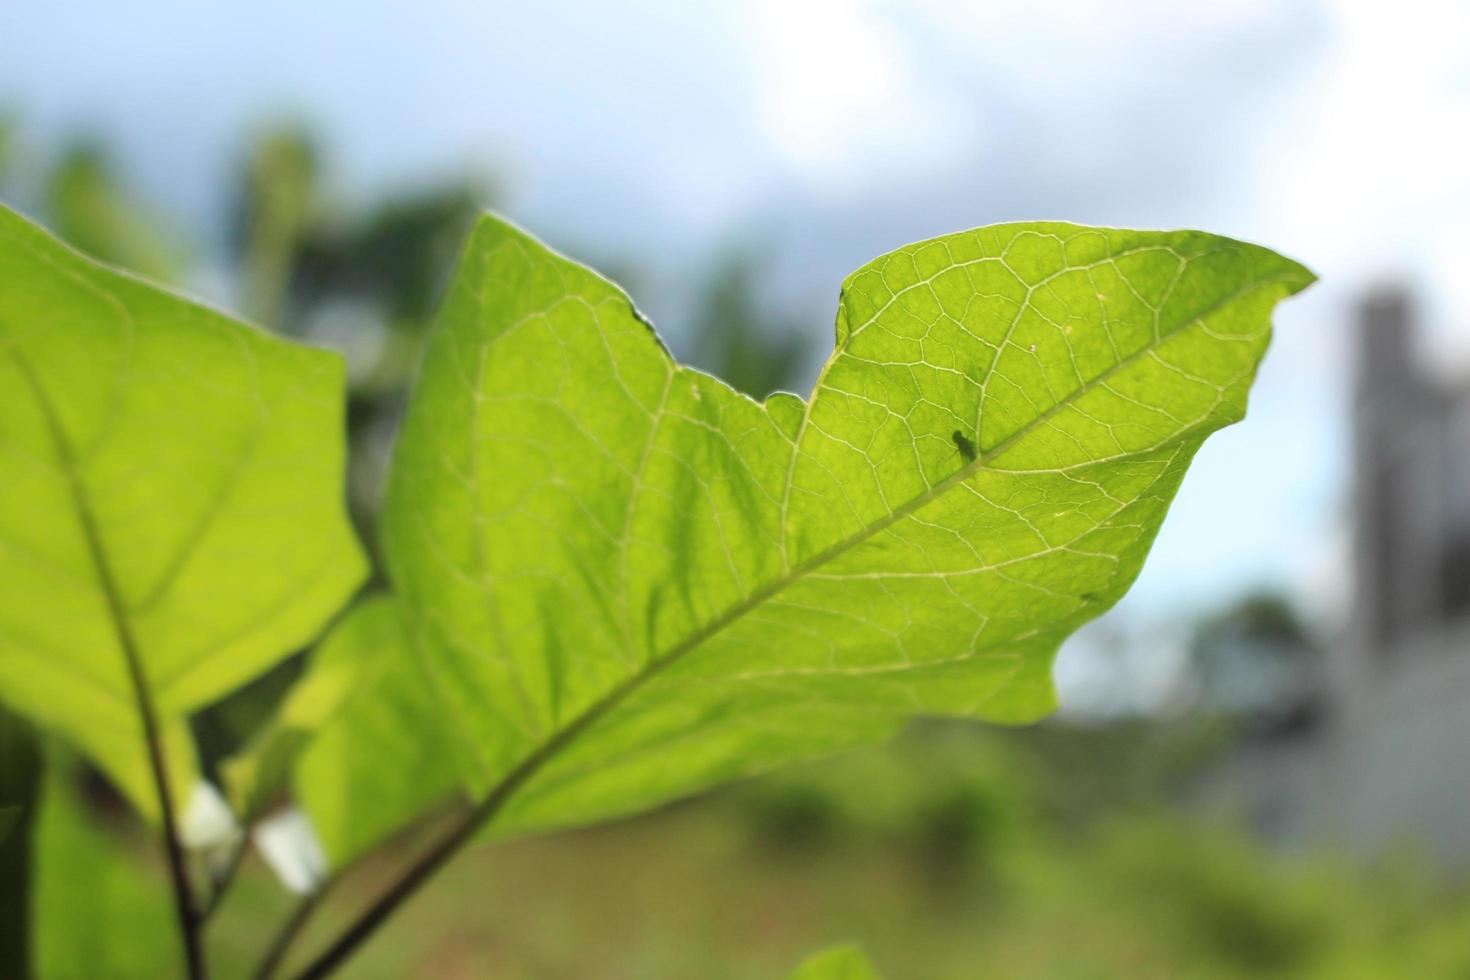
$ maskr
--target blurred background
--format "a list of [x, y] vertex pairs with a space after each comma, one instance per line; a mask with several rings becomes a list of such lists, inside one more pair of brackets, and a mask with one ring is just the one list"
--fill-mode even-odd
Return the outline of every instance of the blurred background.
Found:
[[[1246, 421], [1206, 444], [1131, 595], [1066, 647], [1057, 668], [1063, 711], [1041, 726], [1011, 731], [922, 723], [893, 745], [764, 779], [613, 826], [472, 852], [405, 912], [345, 974], [360, 977], [773, 978], [818, 944], [854, 938], [894, 977], [1470, 977], [1470, 254], [1470, 4], [1277, 0], [1023, 2], [754, 0], [739, 4], [543, 3], [46, 3], [0, 3], [0, 196], [87, 251], [349, 358], [353, 509], [369, 541], [379, 480], [422, 337], [465, 230], [478, 208], [492, 207], [625, 285], [679, 355], [753, 394], [808, 389], [830, 348], [838, 283], [865, 260], [913, 240], [996, 221], [1041, 218], [1141, 227], [1196, 227], [1264, 243], [1314, 267], [1322, 283], [1285, 306]], [[150, 922], [170, 944], [167, 901], [150, 849], [95, 778], [52, 765], [36, 840], [58, 858], [38, 894], [40, 956], [55, 976], [148, 975]], [[253, 863], [213, 941], [244, 968], [287, 908], [266, 869]], [[196, 720], [208, 760], [226, 755], [256, 726], [294, 675], [290, 664]], [[43, 923], [61, 907], [93, 917], [88, 940], [49, 935]], [[23, 734], [0, 729], [0, 770], [35, 772]], [[103, 872], [102, 856], [123, 840], [128, 864]]]

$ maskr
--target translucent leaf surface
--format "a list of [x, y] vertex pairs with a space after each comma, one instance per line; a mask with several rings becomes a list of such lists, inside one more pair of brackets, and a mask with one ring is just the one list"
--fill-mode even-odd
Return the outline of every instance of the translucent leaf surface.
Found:
[[264, 810], [274, 795], [286, 785], [297, 759], [321, 730], [329, 725], [349, 699], [369, 691], [390, 656], [404, 656], [401, 627], [389, 601], [369, 600], [353, 608], [312, 653], [307, 672], [293, 687], [275, 715], [243, 751], [221, 764], [222, 775], [233, 809], [247, 821]]
[[0, 208], [0, 579], [0, 700], [63, 735], [105, 769], [145, 811], [155, 809], [128, 655], [138, 663], [161, 717], [175, 794], [182, 805], [194, 766], [184, 715], [229, 691], [309, 640], [358, 584], [365, 568], [343, 508], [343, 366], [338, 356], [282, 341], [80, 256], [10, 210]]
[[887, 734], [912, 714], [931, 713], [1022, 723], [1054, 707], [1049, 665], [1062, 638], [1113, 604], [1133, 581], [1194, 452], [1209, 433], [1241, 417], [1276, 302], [1313, 281], [1303, 267], [1256, 246], [1195, 232], [1131, 232], [1049, 223], [988, 227], [913, 245], [877, 259], [844, 282], [834, 351], [809, 401], [781, 393], [757, 404], [704, 373], [676, 364], [618, 287], [489, 216], [479, 223], [440, 317], [397, 449], [385, 511], [385, 550], [415, 646], [446, 706], [472, 790], [513, 787], [495, 821], [499, 833], [540, 829], [628, 812], [725, 779]]
[[[295, 729], [302, 738], [293, 778], [294, 795], [308, 815], [330, 865], [337, 869], [435, 804], [455, 798], [460, 784], [457, 767], [447, 748], [446, 719], [425, 675], [424, 666], [409, 646], [399, 604], [381, 596], [356, 606], [337, 626], [314, 657], [310, 673], [294, 694], [283, 717], [320, 721], [309, 734], [305, 724]], [[349, 689], [326, 718], [318, 713], [345, 687]]]

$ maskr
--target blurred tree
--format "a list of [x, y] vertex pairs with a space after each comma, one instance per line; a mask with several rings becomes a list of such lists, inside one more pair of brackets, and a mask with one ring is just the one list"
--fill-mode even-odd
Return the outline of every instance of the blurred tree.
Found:
[[489, 195], [469, 182], [455, 182], [389, 201], [344, 226], [316, 225], [305, 239], [292, 284], [293, 301], [303, 307], [344, 294], [371, 300], [390, 321], [426, 321], [431, 315], [472, 222]]
[[8, 177], [12, 163], [15, 124], [12, 118], [0, 109], [0, 186], [1, 188]]
[[468, 231], [487, 194], [467, 181], [448, 184], [390, 201], [360, 216], [335, 224], [320, 223], [306, 235], [293, 273], [290, 305], [315, 339], [346, 351], [349, 361], [350, 499], [367, 541], [377, 541], [369, 526], [386, 468], [392, 436], [434, 311]]
[[427, 327], [474, 215], [493, 197], [490, 186], [470, 179], [453, 180], [391, 198], [365, 211], [343, 207], [332, 188], [314, 137], [299, 125], [264, 131], [251, 143], [233, 195], [230, 252], [245, 310], [260, 323], [343, 351], [349, 371], [349, 499], [367, 542], [377, 541], [370, 525], [402, 399], [413, 372]]
[[814, 335], [788, 316], [774, 314], [762, 304], [758, 285], [768, 262], [758, 250], [748, 247], [728, 251], [715, 262], [702, 287], [692, 324], [692, 362], [722, 378], [734, 388], [758, 399], [795, 385], [812, 350]]
[[100, 259], [167, 283], [178, 283], [185, 264], [185, 253], [162, 229], [162, 225], [123, 192], [105, 150], [96, 143], [81, 140], [64, 154], [50, 175], [46, 191], [46, 208], [56, 233], [76, 247]]
[[254, 141], [248, 150], [236, 198], [231, 238], [238, 267], [239, 291], [245, 314], [265, 325], [285, 330], [284, 309], [294, 261], [303, 239], [319, 218], [318, 158], [310, 135], [296, 127], [268, 131]]
[[1256, 592], [1196, 625], [1190, 647], [1192, 662], [1200, 683], [1200, 706], [1238, 718], [1251, 732], [1275, 733], [1309, 727], [1320, 720], [1324, 679], [1322, 651], [1288, 600], [1276, 593]]

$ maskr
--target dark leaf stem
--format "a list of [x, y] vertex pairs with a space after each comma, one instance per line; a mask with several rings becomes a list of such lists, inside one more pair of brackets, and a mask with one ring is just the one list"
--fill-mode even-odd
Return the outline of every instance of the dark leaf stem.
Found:
[[202, 926], [209, 922], [222, 903], [236, 879], [249, 847], [248, 830], [232, 851], [228, 865], [213, 879], [211, 892], [199, 915]]
[[253, 975], [253, 980], [270, 980], [287, 955], [291, 947], [325, 897], [328, 890], [337, 878], [326, 880], [317, 891], [303, 898], [296, 906], [276, 936]]

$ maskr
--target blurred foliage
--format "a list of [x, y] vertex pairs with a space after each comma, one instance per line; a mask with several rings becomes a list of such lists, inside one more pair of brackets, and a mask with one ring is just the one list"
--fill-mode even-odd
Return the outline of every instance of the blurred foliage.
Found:
[[476, 214], [485, 196], [466, 184], [454, 184], [407, 195], [387, 202], [350, 223], [315, 228], [303, 243], [293, 282], [293, 300], [306, 308], [341, 295], [359, 296], [374, 302], [391, 322], [425, 322], [435, 311], [439, 295]]
[[[1470, 977], [1470, 895], [1432, 882], [1424, 870], [1401, 864], [1369, 873], [1320, 856], [1273, 857], [1238, 832], [1165, 805], [1190, 768], [1149, 746], [1159, 737], [1141, 727], [1111, 734], [1106, 760], [1136, 753], [1164, 764], [1151, 778], [1077, 780], [1075, 766], [1099, 732], [1055, 723], [1034, 731], [988, 731], [955, 724], [925, 724], [893, 743], [773, 775], [618, 824], [470, 850], [378, 937], [348, 975], [358, 978], [494, 976], [506, 980], [635, 980], [698, 977], [702, 980], [775, 980], [814, 949], [857, 938], [892, 980], [1176, 978]], [[263, 871], [253, 866], [216, 947], [251, 963], [249, 936], [276, 921]], [[341, 891], [314, 935], [327, 935], [404, 856], [390, 854], [361, 868]]]
[[14, 153], [14, 135], [15, 125], [12, 119], [0, 108], [0, 187], [8, 176]]
[[1289, 601], [1279, 594], [1261, 591], [1248, 594], [1195, 625], [1190, 650], [1193, 671], [1199, 687], [1199, 707], [1224, 714], [1238, 721], [1248, 734], [1269, 736], [1309, 730], [1323, 720], [1325, 677], [1322, 649]]
[[81, 142], [65, 153], [51, 172], [46, 190], [47, 208], [57, 234], [90, 255], [161, 281], [177, 281], [184, 263], [183, 251], [167, 237], [159, 222], [132, 199], [122, 189], [104, 150], [97, 144]]
[[43, 980], [81, 980], [98, 977], [172, 977], [179, 959], [173, 911], [156, 840], [67, 753], [53, 745], [47, 753], [43, 800], [32, 835], [35, 871], [31, 898], [34, 917], [35, 975]]
[[765, 310], [759, 285], [765, 268], [765, 257], [758, 249], [746, 248], [727, 251], [716, 258], [705, 278], [697, 298], [693, 321], [691, 362], [723, 379], [737, 390], [761, 400], [776, 390], [792, 390], [813, 350], [814, 335], [799, 323]]
[[319, 218], [321, 207], [317, 155], [311, 137], [299, 129], [284, 129], [262, 133], [249, 148], [235, 206], [232, 237], [240, 281], [243, 312], [260, 324], [281, 327], [283, 304], [301, 242]]

